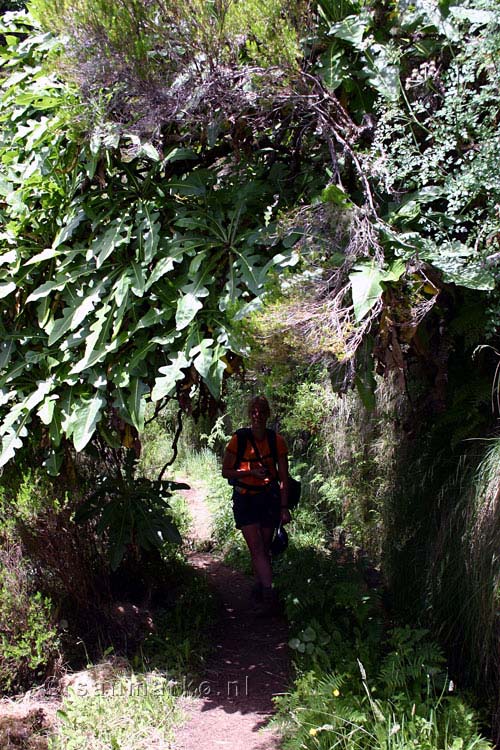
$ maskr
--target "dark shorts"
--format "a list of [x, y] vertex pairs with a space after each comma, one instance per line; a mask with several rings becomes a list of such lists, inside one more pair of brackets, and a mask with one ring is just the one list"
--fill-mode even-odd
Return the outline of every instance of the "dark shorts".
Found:
[[233, 493], [233, 511], [236, 528], [240, 529], [244, 526], [252, 524], [258, 524], [265, 528], [274, 528], [279, 524], [280, 516], [280, 499], [279, 492], [269, 491], [263, 492], [256, 494], [241, 494], [234, 490]]

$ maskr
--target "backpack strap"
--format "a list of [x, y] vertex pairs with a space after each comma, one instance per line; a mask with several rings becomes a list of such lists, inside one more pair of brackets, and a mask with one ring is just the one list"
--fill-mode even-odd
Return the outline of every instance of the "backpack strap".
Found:
[[268, 427], [266, 430], [269, 448], [277, 471], [278, 473], [278, 460], [277, 441], [276, 432]]
[[[277, 443], [276, 432], [270, 428], [266, 428], [266, 434], [268, 446], [270, 451], [270, 455], [273, 460], [275, 467], [277, 473], [278, 471], [278, 464]], [[259, 462], [263, 461], [255, 441], [251, 429], [247, 428], [243, 428], [247, 432], [245, 439], [250, 442], [254, 450], [256, 457]], [[244, 446], [243, 448], [242, 457], [245, 448]]]
[[[232, 468], [236, 469], [240, 466], [245, 452], [247, 442], [251, 434], [250, 428], [241, 428], [236, 430], [235, 434], [237, 438], [237, 450], [235, 462]], [[253, 487], [237, 479], [227, 480], [231, 486], [247, 488], [248, 489]]]
[[[250, 442], [254, 450], [257, 459], [260, 463], [262, 459], [253, 436], [251, 428], [241, 428], [236, 431], [237, 443], [237, 450], [236, 459], [233, 468], [237, 469], [241, 463], [246, 449], [247, 442]], [[277, 445], [276, 432], [270, 428], [266, 428], [266, 435], [270, 453], [275, 465], [276, 471], [278, 471], [278, 464]], [[236, 479], [232, 479], [229, 483], [233, 486], [249, 489], [255, 489], [255, 485], [250, 485]]]
[[251, 436], [251, 428], [241, 428], [236, 431], [237, 441], [237, 451], [236, 460], [233, 468], [237, 469], [241, 463], [243, 458], [247, 442]]

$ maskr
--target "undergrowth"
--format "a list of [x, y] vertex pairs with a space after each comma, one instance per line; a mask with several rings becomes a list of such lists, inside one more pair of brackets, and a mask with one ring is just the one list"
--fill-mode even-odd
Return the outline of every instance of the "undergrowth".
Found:
[[154, 629], [146, 635], [133, 659], [133, 664], [136, 669], [157, 670], [166, 670], [176, 679], [185, 679], [194, 675], [202, 670], [205, 659], [210, 652], [214, 625], [217, 618], [217, 605], [208, 583], [197, 571], [187, 565], [181, 557], [176, 561], [170, 560], [169, 564], [171, 577], [176, 582], [167, 598], [155, 606]]
[[[2, 693], [11, 694], [60, 677], [62, 671], [80, 669], [110, 654], [126, 658], [138, 673], [156, 669], [180, 679], [199, 670], [210, 647], [210, 628], [217, 615], [212, 595], [204, 579], [187, 565], [182, 547], [170, 542], [151, 549], [128, 548], [119, 566], [114, 570], [110, 567], [105, 530], [98, 533], [95, 520], [77, 524], [74, 515], [84, 493], [65, 490], [63, 482], [50, 479], [39, 469], [21, 464], [13, 471], [4, 471], [0, 486], [0, 686]], [[169, 513], [183, 536], [187, 535], [191, 522], [185, 499], [179, 494], [171, 497]]]
[[478, 748], [484, 750], [492, 746], [479, 735], [479, 721], [474, 712], [458, 694], [448, 674], [443, 654], [425, 629], [406, 626], [395, 626], [385, 609], [382, 592], [366, 585], [369, 568], [365, 560], [357, 560], [344, 551], [329, 553], [302, 543], [300, 525], [295, 530], [295, 540], [276, 568], [276, 582], [283, 598], [289, 623], [296, 679], [289, 693], [277, 698], [278, 722], [285, 738], [284, 746], [287, 750], [357, 748], [388, 750], [415, 748], [424, 750]]
[[327, 549], [311, 543], [310, 531], [303, 533], [301, 523], [297, 518], [291, 545], [285, 556], [275, 565], [276, 583], [284, 601], [291, 634], [289, 645], [293, 652], [296, 680], [289, 693], [276, 699], [279, 723], [284, 734], [286, 750], [353, 748], [400, 750], [411, 748], [426, 750], [475, 748], [485, 750], [491, 746], [479, 733], [479, 721], [473, 710], [457, 692], [448, 672], [443, 654], [426, 629], [395, 624], [387, 605], [385, 593], [367, 559], [348, 548]]
[[2, 693], [15, 691], [27, 686], [33, 681], [42, 681], [59, 655], [59, 641], [50, 599], [43, 596], [41, 592], [33, 590], [33, 585], [30, 581], [28, 567], [19, 545], [9, 543], [0, 549], [0, 687]]
[[71, 689], [58, 713], [58, 723], [56, 731], [49, 741], [49, 750], [146, 750], [152, 747], [165, 747], [173, 737], [172, 731], [181, 716], [173, 693], [171, 680], [164, 676], [152, 673], [147, 675], [135, 675], [124, 676], [105, 686], [105, 690], [97, 690], [91, 694], [81, 695], [78, 690]]

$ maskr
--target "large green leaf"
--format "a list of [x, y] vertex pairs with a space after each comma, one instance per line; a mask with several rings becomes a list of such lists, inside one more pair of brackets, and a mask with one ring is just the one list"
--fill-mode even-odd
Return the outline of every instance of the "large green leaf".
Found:
[[65, 223], [57, 234], [52, 244], [52, 249], [58, 248], [61, 245], [71, 239], [76, 228], [87, 218], [85, 211], [77, 205], [73, 207], [68, 217], [66, 217]]
[[170, 256], [165, 258], [161, 258], [157, 263], [153, 270], [147, 279], [144, 290], [148, 291], [151, 286], [162, 278], [166, 274], [170, 273], [174, 268], [174, 259]]
[[14, 404], [4, 419], [0, 429], [1, 433], [11, 429], [20, 419], [23, 412], [28, 414], [39, 405], [54, 388], [54, 378], [49, 378], [44, 381], [38, 381], [36, 384], [36, 389], [32, 391], [29, 395]]
[[363, 49], [363, 39], [369, 23], [370, 19], [361, 15], [351, 15], [346, 17], [341, 21], [332, 25], [329, 30], [329, 34], [345, 41], [352, 45], [358, 49]]
[[45, 397], [54, 387], [54, 380], [51, 378], [45, 381], [37, 382], [37, 389], [19, 403], [14, 405], [4, 420], [1, 426], [0, 431], [2, 435], [2, 447], [0, 457], [0, 466], [2, 466], [14, 457], [16, 450], [22, 446], [22, 438], [28, 434], [26, 426], [31, 420], [31, 412], [43, 401]]
[[26, 425], [29, 420], [29, 415], [25, 414], [14, 427], [8, 430], [2, 437], [0, 460], [0, 467], [4, 466], [9, 461], [14, 457], [17, 450], [22, 447], [22, 440], [21, 438], [27, 435]]
[[99, 284], [75, 307], [66, 307], [63, 312], [63, 316], [51, 322], [51, 324], [46, 326], [46, 330], [49, 334], [48, 345], [51, 346], [70, 330], [74, 330], [79, 327], [87, 317], [89, 313], [93, 311], [103, 292], [103, 285]]
[[388, 270], [384, 270], [376, 266], [374, 262], [361, 264], [357, 264], [349, 275], [351, 286], [355, 320], [359, 322], [365, 317], [376, 304], [383, 292], [383, 282], [392, 282], [397, 281], [404, 272], [406, 266], [402, 261], [398, 260], [391, 265]]
[[180, 331], [187, 327], [192, 321], [203, 306], [203, 304], [197, 296], [191, 292], [189, 292], [181, 297], [178, 302], [175, 320], [176, 320], [176, 329]]
[[210, 174], [205, 170], [198, 170], [186, 176], [182, 179], [169, 181], [166, 185], [166, 188], [170, 189], [174, 194], [182, 196], [191, 197], [193, 196], [200, 197], [205, 195], [207, 191], [207, 177]]
[[28, 297], [26, 301], [27, 302], [35, 301], [39, 299], [47, 296], [55, 291], [60, 291], [64, 288], [66, 281], [56, 281], [52, 280], [46, 282], [33, 291]]
[[216, 400], [220, 400], [223, 378], [226, 367], [225, 363], [219, 358], [224, 355], [221, 351], [220, 356], [214, 358], [214, 360], [208, 372], [204, 377], [204, 380], [208, 388], [212, 395]]
[[259, 264], [262, 259], [254, 254], [247, 254], [244, 252], [237, 252], [237, 268], [239, 273], [240, 279], [252, 294], [257, 296], [262, 293], [266, 275], [268, 269], [272, 266], [273, 262], [271, 261], [264, 270]]
[[160, 230], [159, 213], [149, 210], [148, 206], [143, 206], [143, 212], [145, 215], [138, 228], [139, 240], [140, 246], [142, 250], [142, 260], [147, 264], [151, 263], [156, 254], [160, 239]]
[[390, 53], [384, 45], [378, 44], [373, 44], [365, 50], [365, 56], [366, 62], [364, 68], [368, 79], [373, 87], [388, 101], [396, 101], [400, 94], [401, 89], [400, 84], [400, 74], [398, 65], [391, 57]]
[[213, 339], [203, 339], [200, 344], [194, 347], [190, 350], [189, 355], [193, 360], [193, 364], [195, 368], [204, 379], [207, 376], [212, 365], [214, 356]]
[[127, 225], [128, 217], [125, 217], [114, 220], [111, 225], [104, 233], [95, 238], [87, 254], [87, 260], [95, 259], [96, 269], [98, 270], [114, 251], [121, 245], [125, 244], [129, 241], [131, 230], [130, 225]]
[[0, 282], [0, 298], [4, 298], [6, 297], [14, 291], [17, 287], [16, 288], [16, 283], [12, 281], [8, 282]]
[[139, 297], [142, 297], [144, 294], [146, 282], [143, 268], [138, 262], [132, 261], [130, 265], [130, 269], [129, 273], [131, 280], [131, 289], [134, 294]]
[[186, 357], [183, 352], [179, 352], [175, 357], [171, 358], [172, 364], [164, 367], [160, 367], [159, 371], [163, 376], [156, 379], [154, 387], [151, 396], [152, 401], [157, 401], [172, 394], [178, 381], [183, 379], [184, 375], [183, 369], [189, 367], [191, 363]]
[[329, 202], [344, 208], [352, 207], [353, 205], [352, 201], [343, 189], [334, 184], [330, 184], [321, 192], [321, 198], [324, 203]]
[[144, 396], [149, 392], [149, 388], [139, 377], [132, 377], [130, 383], [130, 395], [127, 401], [127, 405], [132, 423], [140, 433], [144, 430], [144, 422], [146, 403]]
[[77, 374], [96, 364], [106, 356], [106, 342], [108, 342], [113, 322], [113, 315], [114, 305], [104, 304], [97, 313], [95, 322], [90, 327], [91, 333], [86, 339], [86, 348], [83, 358], [74, 365], [71, 370], [71, 374]]
[[124, 320], [129, 312], [130, 312], [131, 306], [129, 298], [130, 279], [126, 273], [118, 281], [113, 291], [115, 301], [117, 306], [114, 313], [113, 328], [111, 335], [111, 339], [114, 340], [120, 331]]
[[[134, 353], [131, 358], [127, 361], [126, 366], [129, 372], [133, 375], [135, 368], [142, 363], [149, 353], [157, 347], [157, 343], [148, 337], [146, 338], [138, 339]], [[168, 339], [168, 343], [170, 343], [174, 340], [173, 336]]]
[[78, 404], [74, 410], [74, 425], [72, 434], [74, 446], [77, 451], [83, 450], [90, 440], [95, 432], [96, 426], [101, 417], [101, 412], [106, 404], [106, 399], [103, 393], [97, 391], [92, 398], [83, 400]]
[[45, 398], [43, 402], [39, 408], [37, 413], [44, 425], [48, 425], [52, 422], [55, 406], [56, 405], [55, 400], [58, 396], [53, 395]]
[[359, 322], [367, 315], [377, 302], [382, 294], [383, 289], [381, 284], [383, 277], [383, 271], [374, 264], [368, 265], [364, 265], [358, 264], [349, 275], [351, 286], [355, 320]]
[[44, 466], [47, 472], [50, 476], [57, 476], [61, 469], [63, 463], [64, 457], [64, 453], [62, 450], [58, 450], [54, 448], [51, 448], [48, 453], [43, 463]]

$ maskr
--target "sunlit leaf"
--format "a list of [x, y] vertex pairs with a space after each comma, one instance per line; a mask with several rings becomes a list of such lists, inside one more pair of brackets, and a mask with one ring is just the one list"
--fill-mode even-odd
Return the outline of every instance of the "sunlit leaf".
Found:
[[182, 330], [188, 326], [202, 308], [203, 304], [199, 298], [192, 293], [189, 292], [181, 297], [178, 302], [175, 320], [176, 320], [176, 328], [178, 331]]
[[87, 260], [94, 256], [96, 265], [96, 269], [99, 269], [108, 258], [119, 246], [128, 242], [131, 229], [127, 226], [125, 218], [121, 218], [114, 221], [110, 227], [101, 235], [95, 238], [87, 255]]
[[369, 19], [360, 15], [351, 15], [346, 17], [341, 21], [335, 24], [330, 27], [329, 34], [345, 41], [351, 44], [358, 49], [363, 49], [363, 38], [369, 23]]
[[351, 286], [355, 320], [358, 322], [364, 318], [377, 303], [383, 292], [382, 282], [397, 281], [405, 270], [405, 264], [401, 261], [396, 261], [389, 270], [384, 270], [380, 268], [373, 263], [359, 264], [355, 266], [353, 271], [349, 275]]
[[74, 426], [72, 434], [73, 442], [76, 450], [79, 451], [83, 450], [90, 440], [96, 428], [96, 426], [101, 417], [101, 412], [106, 403], [105, 396], [100, 392], [96, 392], [92, 399], [86, 400], [82, 400], [76, 407], [74, 411]]
[[14, 282], [0, 282], [0, 298], [4, 298], [6, 297], [14, 291], [15, 291], [16, 287], [16, 283]]
[[139, 297], [143, 296], [145, 289], [145, 283], [146, 285], [143, 269], [141, 265], [135, 261], [132, 261], [130, 265], [131, 267], [130, 273], [131, 283], [131, 289], [134, 294]]
[[28, 296], [26, 302], [36, 301], [41, 298], [45, 297], [55, 291], [59, 291], [63, 289], [65, 285], [65, 282], [57, 281], [48, 281], [43, 284]]
[[330, 184], [321, 192], [321, 198], [323, 202], [329, 202], [342, 207], [352, 207], [353, 204], [348, 195], [340, 188], [334, 184]]

